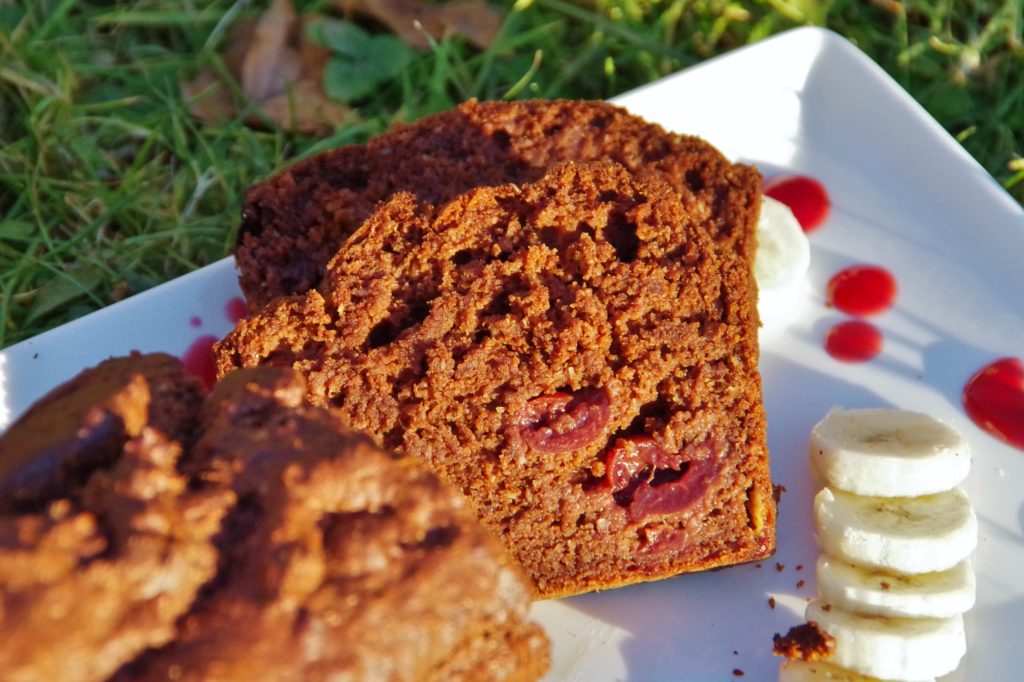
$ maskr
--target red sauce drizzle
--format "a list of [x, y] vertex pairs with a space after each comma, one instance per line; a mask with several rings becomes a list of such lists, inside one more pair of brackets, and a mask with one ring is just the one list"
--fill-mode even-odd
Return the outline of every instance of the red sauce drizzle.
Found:
[[829, 215], [831, 203], [825, 187], [818, 181], [810, 177], [797, 175], [774, 178], [766, 183], [763, 188], [764, 194], [787, 205], [791, 210], [805, 232], [810, 232], [821, 226]]
[[844, 269], [835, 274], [828, 283], [826, 290], [826, 304], [851, 315], [862, 316], [878, 314], [890, 308], [895, 300], [897, 289], [896, 280], [888, 270], [879, 266], [871, 265], [856, 265]]
[[1014, 447], [1024, 450], [1024, 363], [1018, 358], [1006, 357], [995, 361], [977, 371], [967, 382], [963, 391], [963, 403], [968, 415], [977, 425], [988, 433]]
[[182, 363], [186, 371], [202, 380], [207, 389], [213, 388], [216, 378], [212, 348], [213, 344], [217, 341], [217, 337], [210, 335], [204, 335], [195, 339], [182, 356]]
[[192, 328], [198, 328], [202, 325], [202, 321], [200, 317], [196, 316], [192, 316], [189, 320], [189, 323]]
[[824, 343], [826, 351], [835, 359], [846, 362], [862, 362], [872, 359], [881, 351], [883, 344], [883, 338], [881, 333], [873, 324], [860, 320], [850, 320], [836, 325], [826, 334]]
[[239, 297], [233, 297], [226, 303], [224, 311], [229, 321], [234, 324], [236, 323], [244, 317], [247, 311], [246, 303]]

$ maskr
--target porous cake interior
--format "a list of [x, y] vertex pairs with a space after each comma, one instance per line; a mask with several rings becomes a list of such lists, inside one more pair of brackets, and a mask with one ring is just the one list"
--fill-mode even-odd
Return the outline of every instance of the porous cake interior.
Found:
[[245, 321], [215, 349], [221, 376], [240, 366], [267, 364], [292, 366], [306, 377], [311, 398], [386, 447], [421, 457], [469, 497], [482, 521], [499, 534], [545, 596], [555, 597], [765, 557], [774, 550], [774, 514], [758, 371], [756, 296], [751, 274], [753, 216], [748, 210], [732, 244], [717, 244], [707, 225], [728, 212], [715, 202], [687, 196], [656, 174], [641, 177], [612, 162], [556, 164], [538, 182], [475, 188], [437, 206], [401, 192], [382, 204], [335, 254], [317, 291], [279, 299]]

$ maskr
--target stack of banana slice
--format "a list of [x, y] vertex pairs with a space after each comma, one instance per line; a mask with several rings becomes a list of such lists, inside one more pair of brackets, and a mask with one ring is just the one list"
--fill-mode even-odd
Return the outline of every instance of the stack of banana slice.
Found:
[[959, 432], [927, 414], [891, 409], [833, 410], [812, 431], [810, 447], [811, 466], [826, 484], [814, 500], [816, 538], [823, 553], [817, 562], [817, 598], [808, 605], [805, 617], [834, 638], [833, 652], [826, 663], [791, 661], [782, 665], [779, 682], [867, 682], [871, 680], [927, 681], [955, 670], [967, 647], [962, 614], [975, 604], [975, 577], [969, 559], [977, 543], [977, 517], [961, 485], [970, 471], [970, 446]]

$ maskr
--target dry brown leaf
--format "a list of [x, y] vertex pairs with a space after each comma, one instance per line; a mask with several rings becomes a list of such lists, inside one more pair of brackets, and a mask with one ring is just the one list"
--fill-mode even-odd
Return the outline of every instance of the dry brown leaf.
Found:
[[250, 46], [252, 44], [258, 19], [247, 18], [241, 20], [231, 29], [223, 52], [221, 56], [229, 72], [237, 78], [240, 79], [244, 62]]
[[292, 85], [287, 91], [274, 95], [259, 103], [261, 110], [276, 123], [286, 129], [308, 134], [330, 132], [338, 123], [350, 117], [353, 113], [348, 107], [327, 98], [321, 89], [319, 80], [304, 79]]
[[420, 0], [338, 0], [335, 4], [346, 16], [361, 15], [369, 16], [382, 24], [411, 46], [422, 49], [429, 47], [429, 37], [437, 40], [450, 35], [463, 36], [472, 44], [482, 49], [489, 47], [496, 38], [502, 24], [502, 15], [483, 0], [454, 0], [439, 4], [430, 4]]
[[[309, 134], [329, 132], [355, 114], [351, 109], [326, 97], [321, 86], [324, 69], [330, 54], [329, 49], [305, 39], [305, 26], [317, 17], [305, 17], [299, 22], [290, 0], [275, 0], [269, 9], [257, 20], [243, 20], [233, 28], [222, 56], [227, 70], [240, 85], [245, 96], [258, 105], [263, 115], [250, 116], [246, 123], [252, 126], [264, 126], [268, 118], [284, 130]], [[233, 95], [231, 90], [214, 69], [207, 69], [192, 81], [181, 83], [182, 98], [188, 103], [190, 114], [205, 122], [220, 124], [237, 117], [244, 107]]]
[[181, 97], [188, 105], [189, 111], [192, 116], [204, 122], [214, 124], [222, 124], [232, 119], [237, 115], [238, 111], [235, 101], [226, 85], [214, 69], [207, 69], [199, 74], [195, 80], [181, 83]]
[[252, 40], [246, 52], [241, 71], [241, 84], [244, 91], [250, 98], [259, 101], [283, 91], [285, 84], [298, 80], [301, 63], [295, 50], [288, 47], [289, 36], [296, 21], [296, 15], [290, 0], [274, 0], [271, 6], [260, 18], [256, 24]]
[[470, 43], [482, 49], [489, 47], [497, 37], [502, 25], [502, 15], [487, 4], [485, 0], [452, 0], [437, 7], [437, 11], [441, 16], [447, 32], [465, 37]]

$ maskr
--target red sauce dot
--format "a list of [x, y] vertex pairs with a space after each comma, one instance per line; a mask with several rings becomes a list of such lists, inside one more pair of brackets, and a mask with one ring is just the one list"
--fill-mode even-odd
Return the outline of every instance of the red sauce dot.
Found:
[[835, 274], [828, 283], [826, 290], [826, 303], [850, 315], [863, 316], [881, 313], [891, 307], [895, 299], [897, 289], [896, 280], [890, 272], [882, 267], [871, 265], [859, 265], [846, 268]]
[[995, 437], [1014, 447], [1024, 450], [1024, 364], [1020, 359], [1008, 357], [997, 360], [982, 368], [969, 379], [963, 391], [963, 403], [968, 416], [981, 428]]
[[247, 307], [245, 301], [238, 297], [233, 297], [225, 304], [225, 314], [231, 323], [236, 323], [244, 317], [247, 311]]
[[202, 321], [200, 317], [196, 316], [192, 316], [189, 320], [189, 323], [192, 328], [197, 328], [202, 325]]
[[830, 212], [830, 199], [824, 186], [818, 181], [806, 176], [783, 176], [771, 180], [764, 185], [763, 193], [768, 196], [787, 205], [791, 210], [805, 232], [810, 232], [819, 227], [827, 218]]
[[881, 332], [872, 324], [859, 320], [851, 320], [836, 325], [827, 333], [824, 341], [825, 349], [833, 358], [846, 362], [863, 362], [871, 359], [880, 353], [883, 345], [883, 338]]
[[210, 335], [204, 335], [195, 339], [182, 356], [182, 363], [186, 371], [202, 380], [207, 389], [212, 388], [215, 382], [216, 378], [212, 348], [213, 344], [217, 341], [217, 337]]

